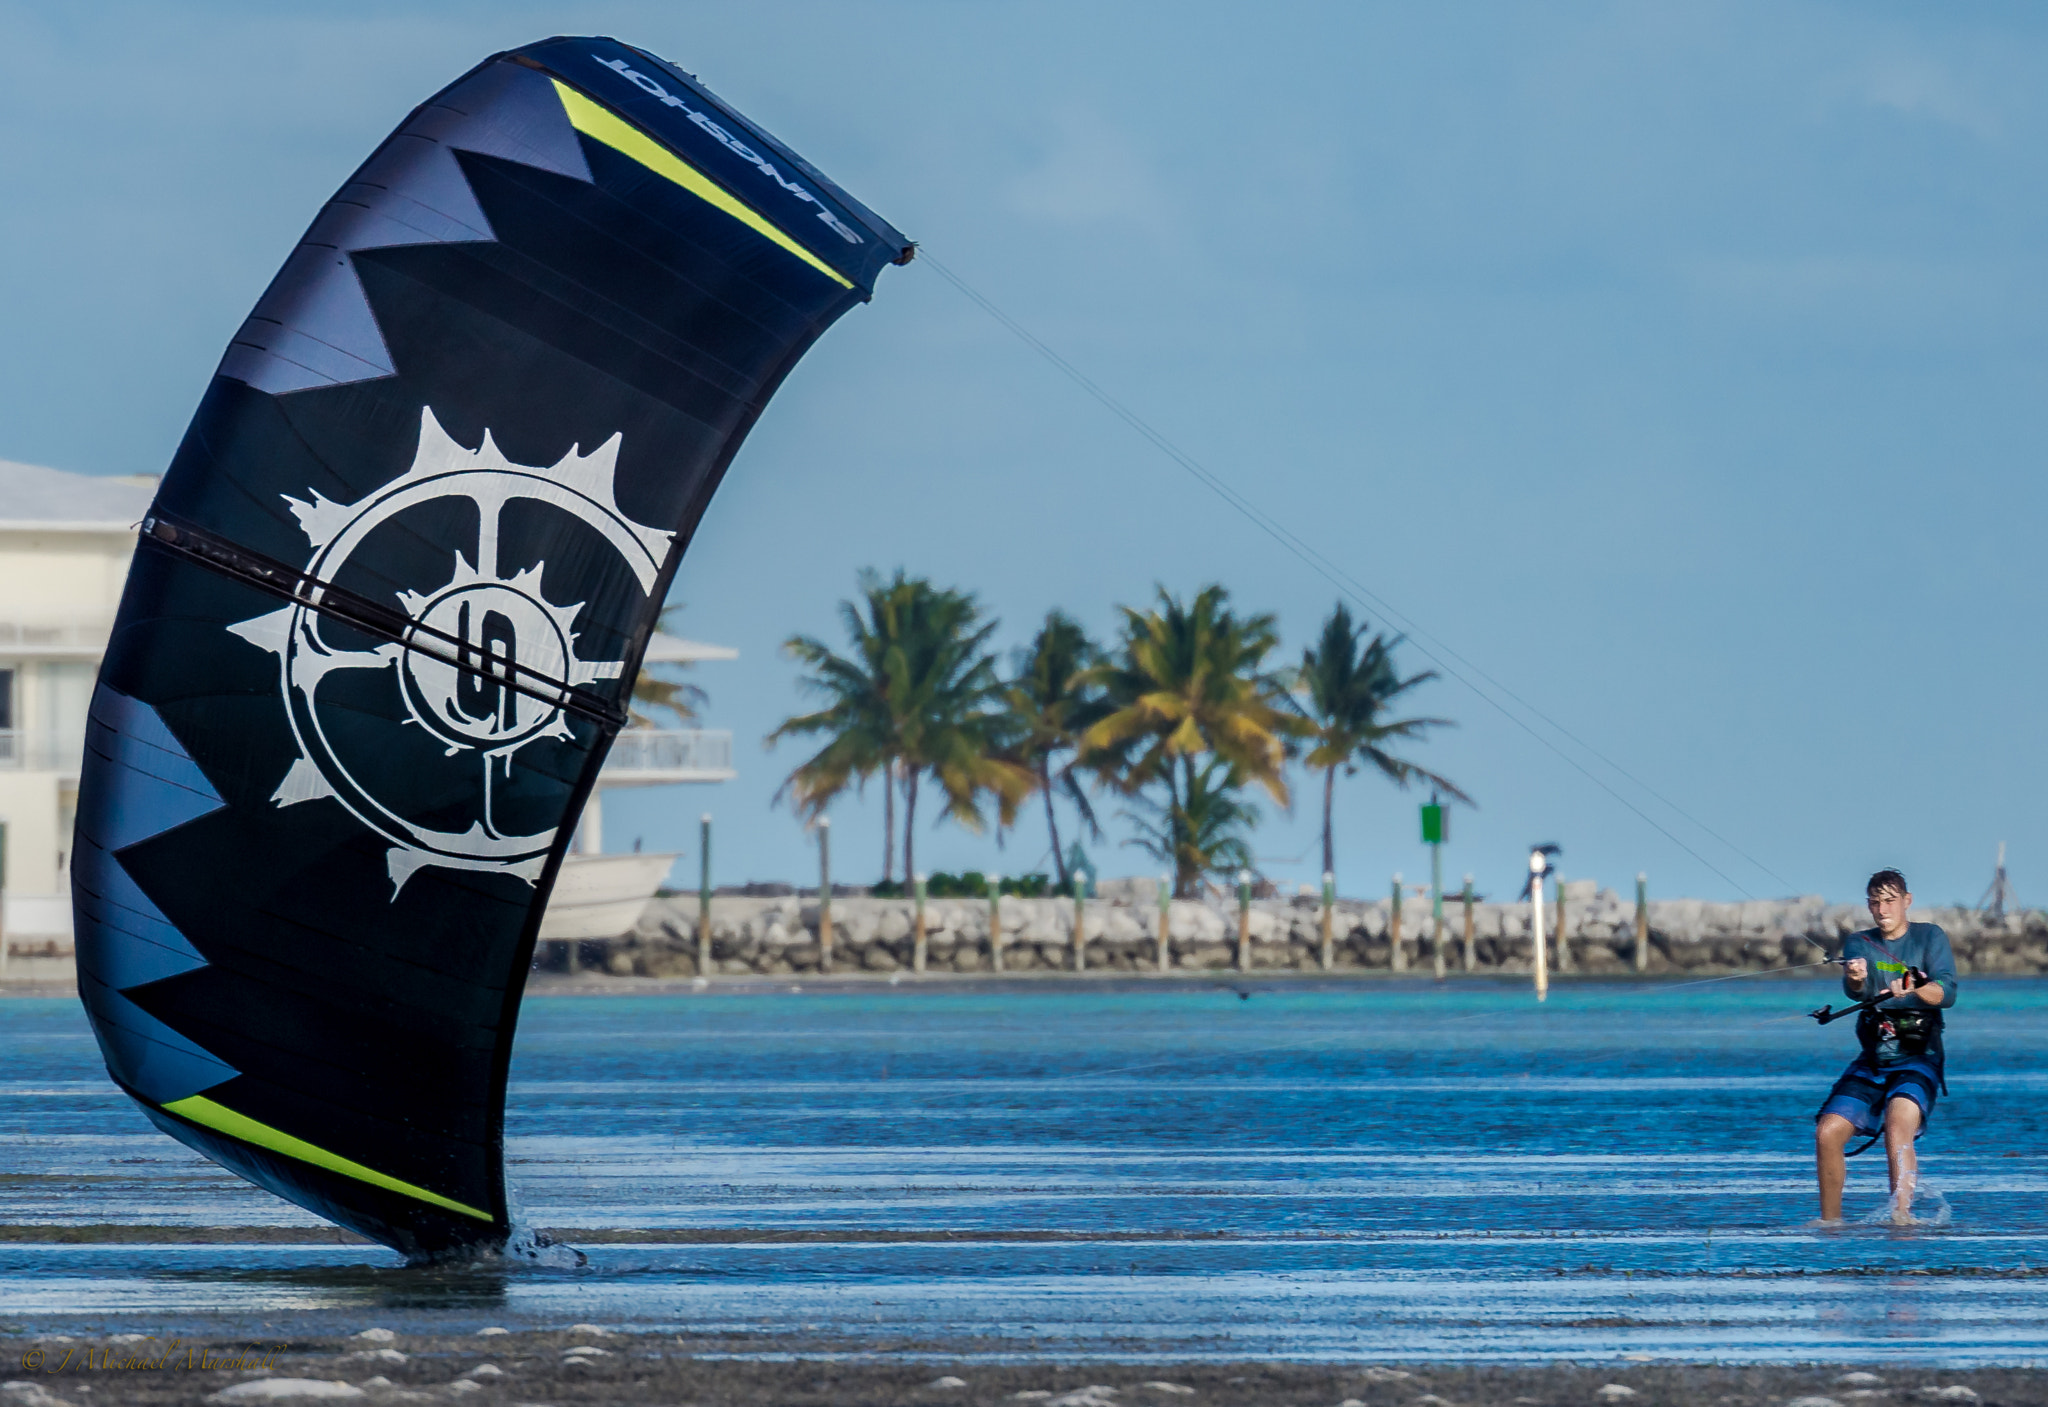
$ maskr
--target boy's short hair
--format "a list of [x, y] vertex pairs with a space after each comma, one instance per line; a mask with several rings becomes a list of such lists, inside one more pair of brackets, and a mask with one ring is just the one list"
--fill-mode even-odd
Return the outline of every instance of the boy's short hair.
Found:
[[1886, 868], [1874, 873], [1866, 883], [1866, 897], [1894, 889], [1903, 894], [1911, 893], [1904, 876], [1895, 869]]

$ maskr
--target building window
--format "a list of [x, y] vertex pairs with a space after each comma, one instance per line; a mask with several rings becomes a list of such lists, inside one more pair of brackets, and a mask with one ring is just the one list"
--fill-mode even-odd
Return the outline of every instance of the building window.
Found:
[[11, 668], [0, 669], [0, 730], [12, 730], [15, 726], [15, 711], [14, 704], [16, 671]]
[[85, 662], [41, 662], [37, 668], [39, 717], [34, 720], [38, 732], [66, 742], [82, 739], [86, 729], [87, 715], [96, 674], [96, 667]]

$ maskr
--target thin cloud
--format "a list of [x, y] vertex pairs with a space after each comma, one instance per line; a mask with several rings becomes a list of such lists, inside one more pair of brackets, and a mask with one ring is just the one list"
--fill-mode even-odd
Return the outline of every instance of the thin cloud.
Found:
[[1851, 84], [1856, 96], [1868, 105], [1948, 126], [1988, 141], [2001, 135], [2002, 125], [1990, 105], [1944, 65], [1918, 55], [1893, 55], [1873, 60]]
[[1162, 237], [1173, 228], [1170, 204], [1138, 145], [1128, 134], [1089, 110], [1071, 107], [1052, 114], [1046, 132], [1050, 144], [1037, 164], [1009, 181], [1002, 192], [1006, 205], [1023, 215], [1050, 223], [1072, 226], [1119, 224], [1137, 226]]

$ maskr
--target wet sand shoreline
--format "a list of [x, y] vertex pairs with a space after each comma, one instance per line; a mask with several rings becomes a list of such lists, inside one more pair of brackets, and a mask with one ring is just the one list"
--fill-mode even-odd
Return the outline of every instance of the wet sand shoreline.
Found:
[[[1395, 1362], [1182, 1361], [1135, 1340], [1082, 1360], [1011, 1341], [925, 1343], [898, 1339], [861, 1344], [784, 1334], [737, 1337], [620, 1333], [581, 1326], [480, 1336], [388, 1335], [340, 1338], [154, 1337], [0, 1337], [0, 1401], [19, 1405], [198, 1403], [238, 1384], [285, 1378], [347, 1384], [364, 1404], [459, 1400], [471, 1403], [788, 1404], [792, 1407], [897, 1407], [925, 1403], [964, 1407], [1203, 1407], [1656, 1407], [1786, 1407], [1802, 1398], [1822, 1398], [1841, 1407], [1998, 1407], [2048, 1404], [2048, 1371], [2034, 1368], [1945, 1369], [1887, 1361], [1881, 1348], [1869, 1361], [1794, 1365], [1690, 1364], [1623, 1360], [1506, 1364]], [[268, 1400], [254, 1389], [221, 1400]]]
[[[610, 1227], [543, 1229], [552, 1243], [571, 1246], [696, 1244], [713, 1245], [758, 1245], [820, 1243], [1013, 1244], [1201, 1242], [1246, 1239], [1224, 1231], [967, 1228], [961, 1229], [905, 1229], [845, 1227]], [[0, 1223], [0, 1244], [267, 1245], [334, 1244], [375, 1245], [370, 1239], [339, 1226], [243, 1225], [202, 1226], [143, 1223]], [[1282, 1232], [1259, 1240], [1327, 1239], [1324, 1232]]]
[[[1064, 1229], [987, 1227], [922, 1229], [825, 1226], [803, 1227], [666, 1227], [544, 1228], [549, 1243], [563, 1247], [859, 1245], [1080, 1245], [1352, 1243], [1369, 1246], [1381, 1238], [1369, 1234], [1297, 1229], [1260, 1234], [1175, 1228], [1111, 1229]], [[377, 1246], [376, 1241], [335, 1225], [171, 1225], [151, 1223], [0, 1223], [0, 1245], [253, 1246]], [[1939, 1278], [2029, 1280], [2048, 1278], [2048, 1264], [1899, 1266], [1848, 1263], [1787, 1270], [1772, 1268], [1722, 1270], [1721, 1275], [1739, 1278]], [[1578, 1232], [1564, 1227], [1556, 1230], [1501, 1232], [1487, 1238], [1495, 1242], [1576, 1242]], [[1630, 1273], [1644, 1280], [1696, 1274], [1691, 1269], [1668, 1272], [1639, 1268]], [[1833, 1228], [1846, 1233], [1856, 1229], [1846, 1222]], [[496, 1263], [488, 1259], [475, 1263], [480, 1270]]]

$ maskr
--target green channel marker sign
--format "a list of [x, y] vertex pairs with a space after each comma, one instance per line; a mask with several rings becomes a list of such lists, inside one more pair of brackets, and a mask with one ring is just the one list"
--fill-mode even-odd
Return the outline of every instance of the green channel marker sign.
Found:
[[1432, 802], [1421, 805], [1421, 819], [1422, 841], [1426, 844], [1441, 844], [1447, 841], [1445, 808], [1438, 803]]

